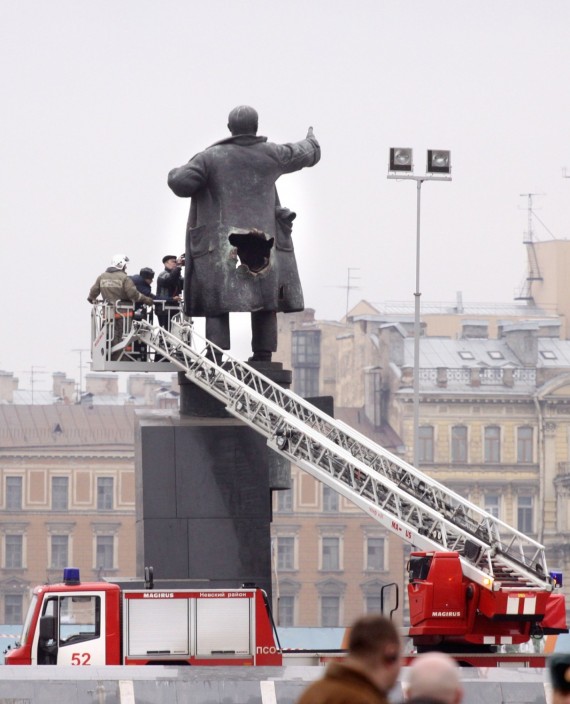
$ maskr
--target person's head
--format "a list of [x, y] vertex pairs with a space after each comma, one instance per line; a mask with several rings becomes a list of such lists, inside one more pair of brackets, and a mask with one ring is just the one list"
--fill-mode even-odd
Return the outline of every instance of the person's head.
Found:
[[150, 284], [153, 281], [155, 273], [150, 267], [145, 267], [140, 270], [139, 274], [143, 280]]
[[228, 128], [232, 135], [256, 135], [258, 127], [258, 114], [256, 110], [250, 106], [244, 105], [235, 107], [229, 114], [228, 121]]
[[124, 271], [129, 260], [128, 256], [124, 254], [115, 254], [112, 258], [111, 265], [116, 268]]
[[363, 669], [378, 688], [385, 692], [389, 691], [395, 684], [401, 667], [401, 643], [397, 629], [391, 621], [383, 616], [377, 615], [367, 615], [356, 620], [351, 628], [348, 643], [348, 659], [356, 663]]
[[564, 653], [556, 654], [549, 658], [548, 665], [552, 687], [552, 704], [570, 704], [570, 654]]
[[162, 262], [167, 270], [170, 270], [176, 267], [177, 263], [177, 259], [176, 255], [166, 255], [162, 258]]
[[429, 652], [417, 656], [414, 660], [409, 669], [406, 683], [404, 688], [406, 699], [420, 698], [431, 699], [442, 704], [460, 704], [463, 697], [463, 690], [460, 678], [460, 669], [456, 662], [447, 654], [438, 652]]

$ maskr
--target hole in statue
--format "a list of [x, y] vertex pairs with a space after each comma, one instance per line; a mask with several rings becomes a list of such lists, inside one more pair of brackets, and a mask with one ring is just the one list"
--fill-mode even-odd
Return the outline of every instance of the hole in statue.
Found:
[[246, 233], [232, 233], [229, 237], [230, 244], [236, 248], [238, 257], [242, 265], [245, 265], [252, 273], [259, 273], [269, 265], [270, 251], [273, 246], [274, 238], [267, 239], [264, 232], [256, 230]]

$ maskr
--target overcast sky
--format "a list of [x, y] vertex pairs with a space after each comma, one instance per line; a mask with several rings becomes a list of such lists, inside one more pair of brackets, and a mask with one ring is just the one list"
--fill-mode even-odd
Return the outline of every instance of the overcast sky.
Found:
[[[535, 222], [537, 239], [570, 236], [570, 180], [563, 179], [563, 168], [570, 165], [570, 84], [567, 58], [570, 45], [570, 2], [566, 0], [357, 0], [349, 4], [332, 0], [4, 0], [0, 5], [1, 126], [0, 195], [2, 322], [1, 370], [14, 371], [27, 388], [31, 366], [79, 377], [79, 355], [71, 350], [89, 348], [90, 310], [86, 292], [115, 252], [126, 252], [131, 260], [129, 274], [146, 265], [160, 271], [162, 254], [183, 252], [188, 200], [175, 197], [165, 184], [168, 171], [226, 134], [227, 113], [237, 104], [250, 103], [260, 112], [260, 133], [279, 143], [301, 139], [312, 124], [323, 151], [317, 167], [283, 177], [278, 184], [282, 203], [298, 213], [293, 235], [307, 306], [316, 308], [318, 318], [339, 319], [345, 314], [347, 269], [355, 268], [350, 302], [412, 300], [415, 283], [415, 185], [386, 179], [389, 146], [413, 147], [417, 174], [424, 172], [427, 148], [452, 150], [453, 182], [425, 184], [422, 190], [422, 301], [452, 301], [460, 290], [465, 301], [510, 302], [527, 269], [522, 235], [527, 228], [524, 193], [536, 193], [537, 214], [551, 233]], [[240, 343], [242, 321], [236, 321], [235, 352], [246, 354]]]

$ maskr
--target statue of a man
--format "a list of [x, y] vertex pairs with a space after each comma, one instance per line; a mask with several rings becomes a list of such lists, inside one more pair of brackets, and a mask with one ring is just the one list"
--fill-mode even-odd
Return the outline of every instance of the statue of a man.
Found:
[[276, 312], [303, 311], [304, 303], [291, 237], [292, 222], [296, 214], [280, 205], [275, 183], [281, 175], [315, 165], [320, 160], [320, 147], [310, 127], [305, 140], [282, 145], [268, 142], [266, 137], [257, 136], [258, 114], [251, 106], [238, 106], [229, 113], [228, 126], [232, 136], [218, 142], [193, 157], [186, 165], [173, 169], [169, 174], [168, 183], [173, 192], [180, 197], [191, 197], [186, 243], [186, 264], [184, 302], [186, 315], [206, 317], [206, 337], [223, 349], [230, 349], [229, 312], [248, 311], [252, 313], [252, 361], [270, 361], [272, 352], [277, 349], [277, 333]]

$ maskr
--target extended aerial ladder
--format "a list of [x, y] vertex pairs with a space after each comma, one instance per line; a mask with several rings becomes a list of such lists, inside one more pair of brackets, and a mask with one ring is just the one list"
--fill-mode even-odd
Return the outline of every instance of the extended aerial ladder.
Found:
[[[181, 315], [169, 331], [136, 319], [121, 342], [112, 349], [115, 357], [138, 341], [160, 355], [194, 383], [222, 402], [230, 413], [266, 437], [269, 447], [348, 499], [379, 523], [423, 552], [412, 555], [410, 574], [410, 608], [413, 627], [415, 614], [418, 627], [417, 636], [434, 634], [444, 626], [450, 638], [468, 629], [472, 643], [522, 642], [528, 640], [531, 626], [541, 622], [546, 629], [558, 632], [566, 630], [564, 596], [556, 592], [556, 579], [548, 573], [544, 546], [465, 499], [340, 421], [333, 419], [291, 391], [284, 389], [247, 364], [234, 358], [197, 333]], [[462, 584], [459, 596], [445, 593], [440, 604], [432, 595], [433, 584], [426, 579], [431, 566], [452, 565], [442, 559], [454, 557]], [[111, 358], [110, 336], [103, 332], [110, 314], [94, 310], [93, 356]], [[501, 620], [515, 623], [505, 638], [506, 627], [497, 625]], [[446, 566], [440, 577], [453, 573]]]

